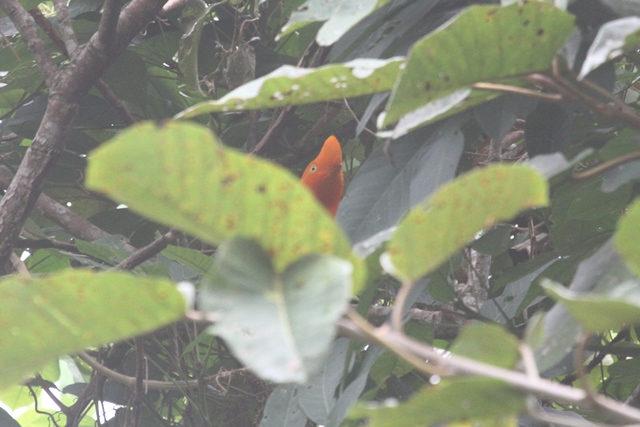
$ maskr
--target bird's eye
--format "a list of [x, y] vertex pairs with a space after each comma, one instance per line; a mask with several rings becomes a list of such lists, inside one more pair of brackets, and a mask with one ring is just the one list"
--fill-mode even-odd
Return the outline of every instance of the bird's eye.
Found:
[[311, 173], [315, 173], [317, 170], [317, 165], [314, 164], [310, 166], [309, 172]]

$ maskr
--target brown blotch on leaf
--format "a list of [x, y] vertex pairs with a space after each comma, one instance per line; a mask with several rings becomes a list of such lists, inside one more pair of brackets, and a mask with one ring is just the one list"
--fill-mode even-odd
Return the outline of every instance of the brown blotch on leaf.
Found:
[[224, 218], [224, 223], [227, 230], [233, 230], [236, 228], [237, 222], [236, 224], [236, 219], [232, 216], [228, 216]]
[[266, 186], [264, 184], [260, 184], [256, 189], [258, 193], [263, 194], [266, 192]]
[[537, 30], [536, 34], [538, 37], [542, 36], [545, 32], [545, 30], [541, 28]]
[[236, 177], [232, 175], [228, 175], [222, 178], [224, 179], [221, 180], [221, 184], [223, 187], [227, 187], [232, 184], [235, 180]]
[[424, 87], [425, 91], [429, 91], [431, 90], [431, 86], [430, 82], [426, 82], [424, 85]]
[[524, 21], [523, 22], [523, 26], [528, 26], [530, 22], [530, 20], [528, 19]]

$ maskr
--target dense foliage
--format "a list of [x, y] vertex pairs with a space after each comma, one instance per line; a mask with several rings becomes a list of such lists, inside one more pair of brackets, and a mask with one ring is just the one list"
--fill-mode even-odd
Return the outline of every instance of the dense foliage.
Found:
[[[640, 74], [640, 3], [632, 0], [518, 1], [426, 0], [51, 0], [0, 0], [0, 184], [4, 190], [0, 211], [0, 426], [277, 426], [572, 425], [640, 423], [640, 339], [640, 203], [635, 202], [640, 176], [638, 81]], [[347, 189], [334, 219], [297, 180], [301, 171], [331, 134], [341, 140]]]

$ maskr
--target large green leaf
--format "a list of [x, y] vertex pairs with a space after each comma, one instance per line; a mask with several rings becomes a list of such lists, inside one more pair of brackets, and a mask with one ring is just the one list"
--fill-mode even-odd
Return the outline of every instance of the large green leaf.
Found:
[[640, 242], [640, 199], [637, 199], [629, 208], [625, 216], [619, 221], [618, 228], [615, 235], [615, 244], [616, 248], [623, 256], [627, 263], [635, 273], [636, 275], [640, 276], [640, 245], [637, 243]]
[[112, 342], [150, 331], [180, 318], [186, 309], [185, 302], [172, 283], [167, 280], [138, 277], [122, 272], [96, 273], [80, 270], [67, 270], [62, 272], [32, 279], [16, 276], [0, 281], [0, 324], [3, 331], [0, 335], [0, 388], [14, 384], [24, 376], [40, 368], [52, 359], [64, 354], [76, 352], [87, 347]]
[[213, 258], [202, 253], [202, 252], [196, 250], [170, 245], [166, 249], [162, 251], [162, 255], [187, 267], [194, 271], [196, 274], [203, 275], [207, 273], [213, 264]]
[[584, 329], [590, 332], [599, 332], [619, 329], [624, 325], [640, 323], [640, 283], [635, 280], [631, 280], [617, 284], [603, 293], [578, 293], [549, 280], [545, 280], [541, 285], [550, 296], [562, 303], [567, 310], [581, 325]]
[[347, 262], [338, 258], [319, 255], [311, 255], [298, 260], [281, 273], [275, 272], [267, 254], [253, 241], [240, 238], [234, 238], [223, 243], [218, 249], [209, 282], [202, 288], [199, 307], [212, 313], [218, 319], [210, 331], [224, 338], [237, 358], [249, 367], [259, 376], [270, 381], [282, 383], [292, 382], [305, 383], [321, 369], [335, 333], [335, 323], [347, 309], [351, 292], [351, 280], [352, 266]]
[[367, 408], [357, 407], [350, 413], [350, 417], [369, 418], [369, 427], [419, 427], [447, 422], [458, 421], [496, 419], [517, 414], [526, 408], [525, 396], [507, 384], [494, 380], [476, 377], [469, 377], [444, 381], [436, 386], [427, 388], [423, 390], [406, 402], [389, 407]]
[[492, 364], [508, 369], [512, 369], [519, 358], [520, 353], [518, 347], [519, 343], [517, 338], [507, 332], [501, 327], [496, 325], [482, 324], [472, 324], [463, 329], [451, 348], [452, 352], [461, 356], [475, 359], [481, 362]]
[[286, 26], [282, 29], [281, 34], [277, 37], [281, 38], [313, 22], [326, 21], [317, 34], [316, 40], [320, 46], [328, 46], [334, 43], [351, 28], [365, 17], [388, 2], [390, 0], [341, 0], [328, 2], [325, 0], [309, 0], [292, 14]]
[[361, 261], [352, 255], [349, 242], [327, 212], [318, 203], [312, 193], [289, 172], [258, 158], [244, 155], [219, 143], [206, 127], [187, 122], [173, 122], [160, 126], [147, 122], [132, 127], [92, 153], [87, 171], [86, 186], [103, 192], [134, 210], [158, 222], [181, 229], [213, 244], [219, 244], [226, 239], [236, 235], [256, 239], [270, 255], [277, 271], [281, 271], [292, 262], [302, 256], [311, 253], [333, 254], [350, 259], [361, 274], [355, 279], [359, 284], [362, 280]]
[[475, 236], [477, 232], [493, 225], [499, 221], [512, 219], [520, 210], [547, 205], [548, 201], [546, 180], [534, 170], [526, 166], [506, 165], [495, 165], [482, 169], [477, 169], [462, 176], [442, 187], [429, 199], [409, 212], [401, 222], [388, 246], [387, 256], [391, 262], [390, 268], [396, 277], [403, 280], [417, 280], [435, 269]]
[[[522, 5], [516, 4], [507, 7], [485, 6], [471, 6], [447, 24], [415, 43], [409, 54], [406, 66], [401, 75], [385, 111], [379, 120], [380, 127], [385, 127], [395, 122], [403, 116], [431, 102], [482, 81], [493, 81], [516, 77], [549, 68], [553, 57], [574, 29], [572, 16], [546, 2], [528, 2]], [[496, 96], [492, 92], [487, 92], [488, 97]]]
[[254, 80], [237, 88], [218, 100], [202, 102], [179, 113], [176, 118], [189, 118], [200, 115], [215, 112], [238, 111], [272, 108], [291, 105], [298, 105], [365, 95], [391, 90], [404, 62], [404, 58], [392, 58], [387, 60], [369, 59], [358, 59], [342, 64], [333, 64], [314, 69], [301, 68], [285, 65], [265, 76]]

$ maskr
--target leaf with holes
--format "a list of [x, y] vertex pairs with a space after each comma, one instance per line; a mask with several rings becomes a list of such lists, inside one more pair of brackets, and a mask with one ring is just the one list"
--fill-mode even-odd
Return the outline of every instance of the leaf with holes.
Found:
[[104, 344], [142, 334], [179, 319], [184, 313], [186, 306], [182, 297], [169, 280], [138, 277], [122, 272], [94, 273], [82, 270], [66, 270], [61, 272], [42, 277], [28, 278], [13, 276], [0, 281], [0, 323], [3, 331], [0, 335], [0, 389], [16, 383], [25, 375], [37, 370], [56, 357], [81, 350], [87, 347]]
[[548, 201], [547, 181], [534, 170], [526, 166], [504, 165], [496, 165], [481, 169], [477, 169], [462, 176], [442, 187], [429, 199], [409, 212], [401, 222], [388, 246], [384, 259], [390, 270], [398, 279], [415, 281], [432, 271], [472, 239], [481, 230], [491, 226], [500, 221], [510, 219], [522, 210], [546, 205]]
[[369, 59], [358, 59], [342, 64], [333, 64], [315, 69], [300, 68], [286, 65], [263, 77], [254, 80], [237, 88], [218, 100], [202, 102], [185, 110], [176, 116], [177, 119], [189, 118], [204, 114], [216, 112], [255, 110], [293, 105], [301, 105], [323, 101], [361, 96], [391, 90], [404, 63], [404, 58], [392, 58], [387, 60]]
[[338, 226], [306, 187], [298, 183], [298, 179], [289, 172], [269, 162], [239, 153], [220, 144], [206, 127], [188, 122], [174, 122], [159, 126], [149, 122], [131, 127], [92, 153], [87, 171], [86, 186], [92, 189], [103, 192], [141, 214], [166, 225], [178, 228], [212, 244], [218, 244], [234, 235], [256, 239], [271, 257], [277, 271], [281, 271], [298, 258], [311, 253], [332, 254], [346, 258], [354, 263], [356, 270], [356, 283], [362, 283], [364, 272], [361, 267], [361, 261], [352, 254], [349, 242]]
[[[508, 7], [486, 6], [471, 6], [439, 29], [431, 33], [413, 45], [408, 57], [406, 67], [402, 72], [384, 113], [379, 119], [379, 127], [385, 127], [397, 121], [405, 115], [437, 99], [469, 87], [476, 82], [515, 78], [530, 73], [548, 69], [554, 56], [574, 29], [572, 16], [546, 2], [528, 2], [522, 5], [516, 3]], [[494, 92], [485, 92], [487, 100], [495, 96]], [[477, 98], [469, 106], [479, 102]]]

